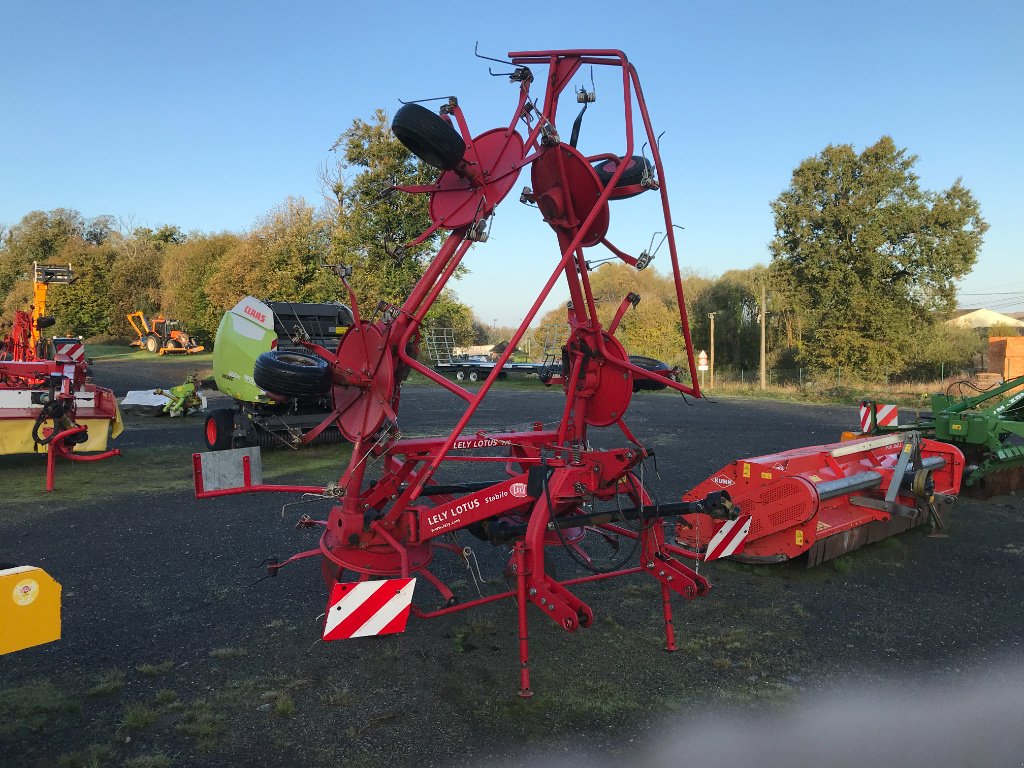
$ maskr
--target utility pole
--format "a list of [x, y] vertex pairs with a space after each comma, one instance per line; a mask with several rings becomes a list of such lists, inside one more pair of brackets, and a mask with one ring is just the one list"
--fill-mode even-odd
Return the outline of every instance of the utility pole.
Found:
[[766, 390], [766, 286], [762, 282], [761, 289], [761, 296], [760, 303], [761, 307], [760, 318], [760, 390]]
[[714, 373], [715, 367], [714, 363], [715, 357], [714, 326], [716, 312], [710, 312], [708, 315], [710, 319], [710, 342], [709, 375], [709, 389], [714, 389]]

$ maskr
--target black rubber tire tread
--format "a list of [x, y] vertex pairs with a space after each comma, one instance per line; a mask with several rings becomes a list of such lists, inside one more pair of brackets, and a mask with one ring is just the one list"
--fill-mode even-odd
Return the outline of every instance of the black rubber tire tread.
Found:
[[392, 131], [402, 144], [420, 160], [440, 170], [447, 171], [454, 169], [462, 160], [466, 150], [465, 142], [452, 126], [437, 114], [419, 104], [409, 103], [400, 108], [392, 121]]
[[147, 352], [154, 354], [158, 353], [160, 349], [160, 341], [156, 336], [150, 335], [144, 339], [143, 345]]
[[[630, 162], [617, 182], [616, 187], [622, 187], [640, 184], [645, 174], [653, 174], [653, 169], [650, 162], [641, 155], [633, 155]], [[618, 163], [614, 163], [609, 160], [605, 160], [593, 167], [602, 185], [607, 186], [618, 167]]]
[[184, 346], [178, 341], [174, 339], [169, 339], [166, 344], [166, 348], [171, 349], [180, 349]]
[[309, 395], [319, 395], [327, 393], [331, 386], [331, 373], [327, 361], [312, 353], [288, 350], [284, 351], [275, 349], [260, 355], [255, 362], [253, 378], [257, 386], [268, 392], [287, 397], [297, 397]]
[[471, 370], [468, 374], [469, 381], [474, 382], [478, 381], [480, 377], [480, 372], [476, 370]]
[[[209, 450], [214, 451], [230, 449], [232, 445], [232, 439], [234, 428], [234, 410], [226, 408], [220, 408], [212, 411], [208, 414], [204, 423], [204, 440]], [[212, 420], [215, 428], [215, 438], [212, 443], [209, 439], [208, 426]]]

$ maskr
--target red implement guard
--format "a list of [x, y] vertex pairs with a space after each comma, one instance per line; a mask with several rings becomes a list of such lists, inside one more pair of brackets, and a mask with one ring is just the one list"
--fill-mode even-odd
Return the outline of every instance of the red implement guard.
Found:
[[921, 438], [915, 433], [905, 433], [805, 448], [732, 462], [689, 492], [683, 499], [694, 500], [713, 490], [725, 490], [744, 518], [750, 516], [749, 530], [740, 542], [729, 535], [736, 524], [699, 514], [682, 517], [677, 527], [677, 542], [708, 561], [724, 555], [747, 562], [768, 563], [787, 561], [807, 553], [809, 567], [929, 521], [941, 528], [940, 508], [951, 503], [960, 483], [965, 460], [959, 450], [947, 444]]

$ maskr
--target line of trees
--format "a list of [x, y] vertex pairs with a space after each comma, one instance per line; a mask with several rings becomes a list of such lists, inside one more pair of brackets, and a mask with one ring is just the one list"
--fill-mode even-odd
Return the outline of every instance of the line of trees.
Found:
[[[788, 187], [772, 202], [776, 233], [769, 245], [771, 262], [713, 277], [690, 271], [683, 276], [694, 346], [708, 347], [710, 313], [715, 313], [716, 368], [752, 369], [759, 366], [760, 313], [765, 312], [770, 366], [844, 371], [875, 379], [930, 367], [964, 365], [979, 348], [978, 334], [942, 323], [955, 307], [955, 282], [971, 270], [987, 227], [977, 202], [959, 180], [942, 193], [922, 190], [913, 169], [917, 159], [885, 136], [858, 154], [851, 145], [831, 146], [798, 164]], [[320, 173], [326, 192], [322, 206], [289, 197], [243, 233], [186, 233], [172, 224], [153, 229], [105, 215], [89, 219], [67, 208], [31, 213], [9, 228], [0, 227], [0, 328], [31, 301], [31, 262], [72, 264], [78, 281], [50, 293], [49, 308], [58, 320], [57, 331], [86, 336], [131, 336], [125, 315], [136, 309], [175, 317], [200, 336], [211, 338], [224, 311], [246, 293], [268, 299], [300, 301], [346, 300], [338, 279], [321, 265], [330, 262], [354, 265], [353, 286], [370, 313], [379, 301], [401, 303], [438, 247], [437, 237], [409, 250], [401, 246], [427, 227], [426, 195], [388, 194], [392, 184], [430, 184], [435, 172], [415, 158], [392, 136], [383, 110], [367, 121], [357, 120], [339, 137], [337, 165]], [[653, 268], [639, 272], [618, 262], [597, 267], [590, 276], [602, 322], [608, 323], [627, 292], [639, 293], [643, 300], [623, 318], [618, 334], [629, 352], [682, 363], [684, 349], [672, 281]], [[431, 324], [453, 328], [461, 345], [506, 341], [514, 329], [483, 324], [450, 290], [443, 294], [428, 319]], [[540, 325], [565, 324], [564, 308], [544, 316]], [[534, 331], [531, 346], [536, 353], [543, 343], [543, 331]]]

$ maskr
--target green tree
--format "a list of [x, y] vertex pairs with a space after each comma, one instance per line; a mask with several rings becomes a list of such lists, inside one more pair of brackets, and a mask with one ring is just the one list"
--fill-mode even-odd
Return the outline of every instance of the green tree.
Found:
[[97, 246], [80, 241], [76, 243], [68, 243], [60, 254], [61, 259], [72, 266], [75, 278], [74, 282], [51, 292], [48, 298], [48, 313], [56, 318], [57, 324], [52, 330], [54, 335], [80, 335], [86, 337], [109, 333], [115, 322], [115, 307], [110, 298], [109, 289], [109, 280], [111, 268], [117, 257], [116, 251], [109, 243]]
[[223, 233], [214, 235], [192, 235], [186, 241], [165, 248], [160, 281], [162, 287], [161, 306], [168, 316], [180, 320], [190, 332], [212, 341], [222, 316], [242, 295], [212, 290], [217, 284], [216, 276], [226, 254], [240, 244], [242, 238], [233, 234]]
[[257, 226], [219, 259], [216, 270], [206, 282], [204, 290], [209, 300], [220, 313], [229, 308], [245, 295], [252, 295], [263, 300], [316, 301], [339, 298], [343, 289], [334, 276], [320, 265], [329, 260], [331, 222], [302, 198], [289, 198], [258, 222]]
[[335, 222], [333, 233], [334, 260], [355, 267], [351, 282], [360, 300], [368, 304], [364, 311], [382, 301], [398, 304], [404, 301], [423, 272], [425, 265], [437, 251], [439, 239], [436, 235], [417, 247], [403, 248], [429, 226], [427, 195], [411, 195], [390, 190], [393, 185], [419, 185], [433, 183], [438, 172], [414, 157], [392, 134], [386, 112], [378, 109], [369, 122], [357, 118], [335, 143], [342, 149], [342, 159], [336, 170], [328, 179], [333, 197]]
[[81, 214], [74, 210], [59, 208], [48, 212], [34, 211], [26, 215], [8, 230], [0, 246], [0, 301], [6, 298], [17, 280], [30, 275], [33, 262], [46, 263], [66, 261], [62, 253], [68, 242], [83, 241], [86, 228], [86, 223]]
[[801, 330], [801, 361], [815, 369], [844, 368], [874, 379], [902, 369], [908, 361], [906, 337], [930, 326], [955, 305], [956, 281], [971, 271], [987, 227], [977, 201], [959, 179], [942, 193], [922, 190], [913, 169], [918, 158], [897, 147], [890, 137], [885, 136], [858, 155], [851, 145], [829, 145], [818, 155], [805, 159], [793, 172], [790, 186], [772, 203], [777, 234], [771, 242], [773, 281], [780, 289], [779, 298], [794, 315]]

